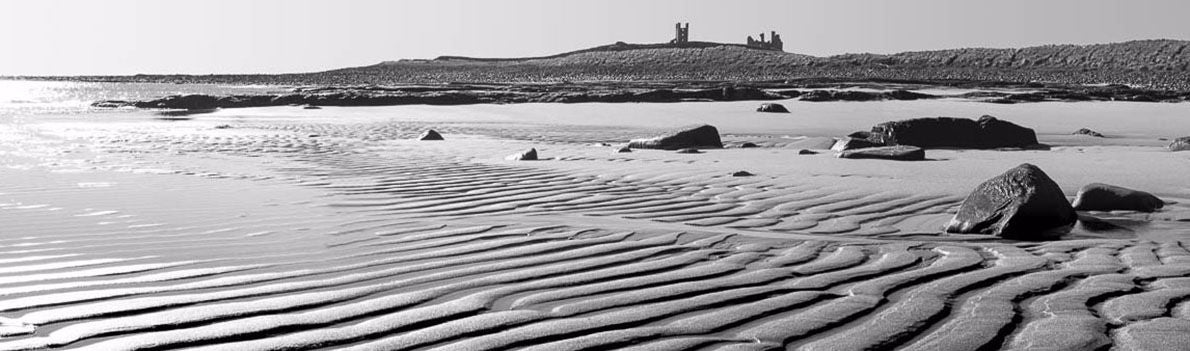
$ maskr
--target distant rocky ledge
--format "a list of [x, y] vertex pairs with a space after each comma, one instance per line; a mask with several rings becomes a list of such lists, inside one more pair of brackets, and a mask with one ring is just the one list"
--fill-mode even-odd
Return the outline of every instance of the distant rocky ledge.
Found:
[[507, 84], [453, 84], [387, 87], [383, 86], [313, 87], [295, 88], [291, 92], [275, 94], [218, 96], [208, 95], [177, 95], [142, 101], [107, 100], [94, 102], [92, 106], [104, 108], [126, 107], [172, 109], [204, 109], [295, 105], [330, 106], [449, 105], [526, 103], [639, 102], [752, 101], [795, 99], [811, 102], [905, 100], [960, 98], [992, 103], [1014, 103], [1056, 101], [1101, 101], [1180, 102], [1190, 100], [1190, 92], [1166, 90], [1139, 89], [1121, 85], [1091, 86], [1074, 86], [1035, 84], [945, 84], [941, 86], [952, 87], [981, 88], [973, 92], [939, 95], [916, 92], [912, 90], [941, 87], [934, 82], [851, 82], [791, 81], [787, 82], [738, 83], [718, 82]]

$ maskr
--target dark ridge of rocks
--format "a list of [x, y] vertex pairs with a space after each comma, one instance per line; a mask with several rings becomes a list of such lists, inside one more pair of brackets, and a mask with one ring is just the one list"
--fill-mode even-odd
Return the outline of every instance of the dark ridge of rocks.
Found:
[[916, 161], [925, 160], [925, 151], [921, 148], [913, 146], [899, 145], [895, 146], [875, 147], [847, 150], [842, 152], [837, 155], [838, 158], [853, 159], [878, 159], [902, 161]]
[[1028, 148], [1038, 144], [1035, 132], [1031, 129], [986, 115], [977, 120], [947, 117], [920, 118], [882, 123], [872, 127], [870, 141], [877, 144], [890, 145], [910, 145], [925, 148], [969, 148], [973, 149], [1018, 148]]
[[516, 154], [506, 157], [507, 160], [524, 161], [531, 161], [538, 160], [538, 154], [534, 147], [530, 149]]
[[1070, 231], [1077, 219], [1077, 214], [1058, 185], [1036, 166], [1026, 163], [1007, 171], [980, 184], [963, 202], [955, 215], [945, 228], [945, 232], [973, 234], [991, 234], [1009, 239], [1030, 240], [1044, 240], [1055, 239]]
[[675, 150], [689, 148], [724, 148], [717, 129], [712, 125], [705, 125], [692, 126], [665, 133], [656, 137], [644, 139], [634, 139], [629, 142], [628, 147], [632, 148], [647, 149], [654, 149]]
[[1089, 136], [1102, 138], [1105, 137], [1103, 134], [1087, 128], [1081, 128], [1072, 133], [1072, 135], [1085, 135]]
[[874, 92], [843, 90], [813, 90], [801, 94], [799, 100], [803, 101], [816, 102], [851, 101], [857, 102], [862, 101], [903, 100], [913, 100], [939, 98], [939, 96], [912, 92], [904, 90], [896, 90], [888, 92]]
[[1169, 144], [1168, 149], [1175, 152], [1180, 151], [1190, 151], [1190, 136], [1186, 137], [1182, 137], [1175, 139]]
[[443, 136], [434, 130], [431, 129], [426, 131], [419, 135], [418, 140], [425, 141], [433, 141], [444, 140]]
[[1073, 203], [1073, 209], [1080, 211], [1113, 211], [1118, 210], [1148, 212], [1153, 212], [1164, 207], [1164, 202], [1150, 193], [1101, 183], [1093, 183], [1084, 186], [1079, 190]]
[[830, 150], [838, 152], [855, 149], [889, 146], [887, 144], [866, 139], [854, 138], [850, 137], [846, 137], [837, 140], [831, 147]]
[[765, 103], [756, 109], [757, 112], [780, 113], [789, 113], [790, 111], [784, 106], [780, 104], [774, 103]]

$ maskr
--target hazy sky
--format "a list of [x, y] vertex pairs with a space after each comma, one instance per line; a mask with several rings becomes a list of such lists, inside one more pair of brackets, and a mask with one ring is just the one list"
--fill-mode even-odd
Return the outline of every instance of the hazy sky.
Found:
[[0, 75], [57, 75], [161, 73], [271, 73], [317, 71], [405, 58], [430, 58], [442, 55], [502, 57], [547, 55], [621, 41], [638, 43], [663, 42], [672, 38], [674, 21], [691, 22], [690, 40], [741, 43], [746, 36], [776, 29], [782, 36], [787, 51], [821, 56], [855, 52], [883, 53], [964, 47], [1015, 47], [1057, 43], [1097, 43], [1156, 38], [1190, 39], [1190, 1], [1184, 0], [619, 0], [256, 0], [0, 0]]

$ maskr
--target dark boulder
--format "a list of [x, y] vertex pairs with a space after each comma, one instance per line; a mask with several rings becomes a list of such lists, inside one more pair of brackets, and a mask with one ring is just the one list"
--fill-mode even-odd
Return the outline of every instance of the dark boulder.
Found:
[[302, 107], [303, 109], [312, 110], [317, 109], [321, 109], [321, 107], [314, 105], [303, 105]]
[[847, 150], [836, 155], [840, 158], [853, 159], [879, 159], [905, 161], [917, 161], [925, 159], [925, 153], [923, 149], [915, 146], [900, 145], [896, 146], [876, 147]]
[[430, 141], [445, 140], [437, 131], [431, 129], [424, 132], [418, 137], [418, 140], [425, 141]]
[[1168, 147], [1171, 151], [1190, 151], [1190, 137], [1182, 137], [1174, 140]]
[[1106, 211], [1121, 210], [1147, 212], [1153, 212], [1163, 207], [1165, 203], [1155, 196], [1149, 193], [1101, 183], [1093, 183], [1085, 186], [1080, 189], [1073, 204], [1073, 209], [1081, 211]]
[[517, 154], [511, 155], [505, 158], [509, 160], [523, 161], [527, 161], [538, 160], [538, 156], [537, 152], [534, 147], [530, 149]]
[[626, 146], [622, 147], [621, 147], [614, 150], [613, 153], [628, 153], [632, 152], [632, 149]]
[[789, 113], [790, 111], [784, 106], [780, 104], [774, 103], [765, 103], [756, 109], [757, 112], [782, 113]]
[[1077, 214], [1058, 185], [1036, 166], [1026, 163], [1009, 170], [980, 184], [963, 202], [956, 214], [946, 226], [945, 231], [953, 233], [990, 234], [1010, 239], [1033, 240], [1054, 239], [1068, 232], [1077, 220]]
[[805, 149], [800, 149], [798, 152], [799, 155], [814, 155], [818, 153], [816, 152], [811, 150]]
[[867, 139], [860, 139], [847, 137], [837, 140], [834, 145], [832, 145], [830, 149], [838, 152], [855, 149], [869, 148], [887, 146], [887, 145], [871, 141]]
[[920, 118], [882, 123], [872, 127], [870, 141], [891, 145], [909, 145], [927, 148], [964, 148], [987, 149], [1013, 147], [1026, 148], [1038, 144], [1034, 130], [986, 115], [977, 120], [947, 117]]
[[155, 100], [141, 101], [134, 104], [139, 108], [158, 108], [181, 109], [212, 109], [220, 107], [220, 101], [218, 97], [200, 94], [192, 94], [188, 95], [174, 95]]
[[869, 131], [857, 131], [847, 135], [847, 137], [851, 138], [862, 139], [870, 139], [872, 135], [873, 134]]
[[731, 173], [731, 176], [736, 177], [743, 177], [751, 176], [755, 175], [749, 172], [745, 171], [740, 170], [742, 171], [738, 171]]
[[755, 148], [760, 147], [756, 144], [751, 142], [744, 142], [737, 147], [742, 148]]
[[632, 148], [674, 150], [686, 148], [723, 148], [723, 146], [718, 131], [714, 126], [708, 125], [702, 125], [684, 128], [655, 137], [646, 139], [635, 139], [630, 141], [628, 146]]

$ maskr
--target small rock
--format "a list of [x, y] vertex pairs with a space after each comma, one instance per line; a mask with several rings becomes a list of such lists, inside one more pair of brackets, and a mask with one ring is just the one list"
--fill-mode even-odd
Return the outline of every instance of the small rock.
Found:
[[1153, 212], [1163, 207], [1165, 203], [1155, 196], [1149, 193], [1116, 186], [1098, 183], [1093, 183], [1085, 186], [1080, 189], [1073, 204], [1073, 209], [1081, 211], [1106, 211], [1121, 210], [1147, 212]]
[[538, 156], [537, 152], [534, 147], [530, 149], [517, 154], [510, 155], [505, 159], [509, 160], [524, 161], [538, 160]]
[[305, 109], [310, 110], [321, 109], [321, 107], [313, 105], [303, 105], [302, 108]]
[[703, 152], [701, 151], [696, 148], [684, 148], [676, 151], [676, 153], [683, 154], [698, 154]]
[[232, 126], [228, 124], [222, 124], [214, 127], [214, 129], [228, 129], [232, 128]]
[[855, 149], [879, 147], [886, 145], [870, 141], [871, 140], [846, 137], [836, 141], [834, 145], [832, 145], [830, 149], [838, 152]]
[[879, 159], [903, 161], [917, 161], [925, 159], [925, 151], [921, 148], [913, 146], [901, 145], [896, 146], [876, 147], [847, 150], [838, 154], [836, 157], [850, 159]]
[[851, 138], [860, 139], [869, 139], [872, 137], [872, 133], [869, 131], [857, 131], [847, 135], [847, 137]]
[[755, 148], [760, 147], [756, 144], [751, 142], [745, 142], [741, 144], [740, 143], [739, 148]]
[[780, 104], [774, 103], [765, 103], [756, 109], [757, 112], [782, 113], [789, 113], [789, 110], [784, 106]]
[[1171, 151], [1190, 151], [1190, 137], [1182, 137], [1174, 140], [1168, 147]]
[[613, 153], [628, 153], [632, 152], [632, 149], [626, 146], [624, 146], [614, 150]]
[[990, 234], [1010, 239], [1036, 240], [1055, 239], [1068, 232], [1076, 222], [1077, 214], [1070, 204], [1059, 186], [1036, 166], [1026, 163], [1009, 170], [980, 184], [963, 202], [958, 211], [945, 228], [946, 233]]
[[1081, 128], [1071, 134], [1074, 135], [1085, 135], [1094, 137], [1098, 137], [1102, 138], [1105, 137], [1104, 135], [1095, 131], [1091, 130], [1087, 128]]
[[806, 149], [802, 149], [798, 151], [799, 156], [800, 155], [813, 155], [817, 154], [817, 152], [810, 150]]
[[431, 129], [424, 132], [418, 137], [418, 140], [425, 141], [434, 141], [445, 140], [437, 131]]
[[738, 171], [731, 173], [731, 176], [736, 177], [743, 177], [751, 176], [755, 175], [749, 172], [745, 171], [740, 170], [742, 171]]

